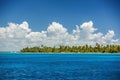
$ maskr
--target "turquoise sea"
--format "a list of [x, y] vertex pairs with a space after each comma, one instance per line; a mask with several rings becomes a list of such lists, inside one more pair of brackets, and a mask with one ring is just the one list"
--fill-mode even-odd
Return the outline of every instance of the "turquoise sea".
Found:
[[80, 54], [76, 53], [71, 54], [69, 53], [63, 54], [55, 53], [57, 54], [42, 53], [36, 54], [34, 53], [22, 54], [18, 52], [18, 53], [1, 52], [0, 55], [0, 80], [120, 80], [120, 54], [94, 54], [96, 53], [86, 54], [82, 53]]

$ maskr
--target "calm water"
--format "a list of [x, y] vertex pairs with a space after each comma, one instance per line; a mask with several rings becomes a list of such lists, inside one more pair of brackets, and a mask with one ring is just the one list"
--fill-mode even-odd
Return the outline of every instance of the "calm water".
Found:
[[82, 54], [46, 54], [18, 54], [20, 53], [16, 54], [5, 53], [1, 54], [0, 55], [0, 80], [120, 80], [120, 54]]

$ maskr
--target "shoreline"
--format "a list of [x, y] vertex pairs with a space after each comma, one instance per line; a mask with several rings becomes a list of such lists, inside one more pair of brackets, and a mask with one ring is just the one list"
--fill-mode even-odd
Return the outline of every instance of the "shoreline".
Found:
[[107, 54], [120, 54], [120, 53], [108, 53], [94, 52], [22, 52], [16, 51], [18, 52], [13, 52], [9, 51], [11, 52], [8, 51], [6, 52], [0, 52], [0, 54], [24, 54], [22, 55], [27, 54], [51, 54], [49, 55], [55, 54], [59, 54], [57, 55], [62, 54], [68, 55], [66, 54], [102, 54], [100, 55], [104, 54], [102, 55]]

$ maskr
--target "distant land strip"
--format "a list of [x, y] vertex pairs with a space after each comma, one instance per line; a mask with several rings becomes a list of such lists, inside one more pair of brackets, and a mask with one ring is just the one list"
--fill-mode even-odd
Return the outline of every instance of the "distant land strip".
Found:
[[97, 43], [96, 42], [96, 46], [87, 45], [81, 46], [65, 46], [61, 45], [58, 47], [53, 46], [55, 47], [49, 47], [42, 45], [41, 46], [41, 47], [36, 46], [34, 47], [27, 47], [20, 50], [20, 52], [93, 52], [108, 53], [120, 53], [120, 45], [104, 45], [104, 46]]

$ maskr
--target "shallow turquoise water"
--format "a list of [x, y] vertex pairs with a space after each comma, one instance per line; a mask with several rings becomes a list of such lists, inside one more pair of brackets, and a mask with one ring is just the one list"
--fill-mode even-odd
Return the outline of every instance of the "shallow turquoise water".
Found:
[[34, 54], [22, 54], [18, 53], [14, 54], [8, 52], [6, 53], [0, 54], [0, 80], [120, 80], [120, 54], [67, 54], [69, 53], [65, 54]]

